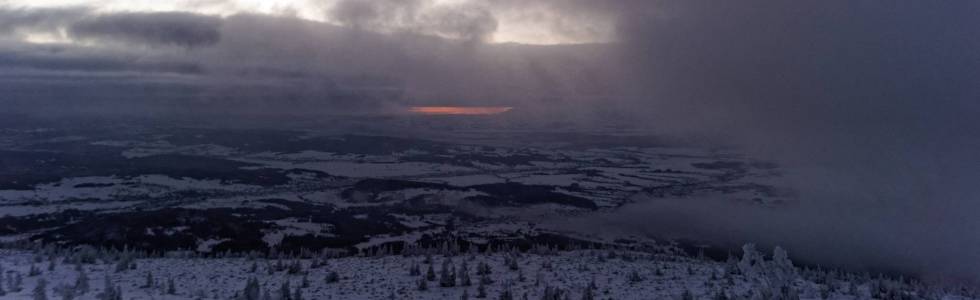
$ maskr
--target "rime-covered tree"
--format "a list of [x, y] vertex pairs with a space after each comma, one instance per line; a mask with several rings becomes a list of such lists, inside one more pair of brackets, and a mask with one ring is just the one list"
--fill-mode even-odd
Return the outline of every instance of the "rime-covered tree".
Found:
[[303, 271], [302, 270], [302, 266], [300, 262], [300, 261], [297, 260], [292, 263], [291, 263], [287, 269], [287, 274], [298, 274]]
[[510, 270], [515, 271], [520, 270], [516, 257], [508, 257], [507, 260], [507, 265]]
[[304, 274], [302, 278], [301, 279], [300, 287], [302, 288], [306, 288], [310, 286], [310, 282], [307, 274]]
[[553, 265], [549, 259], [546, 259], [541, 262], [541, 267], [543, 270], [552, 271], [553, 269]]
[[41, 271], [37, 268], [35, 264], [32, 263], [30, 266], [28, 273], [28, 277], [32, 277], [37, 276], [41, 274]]
[[467, 265], [465, 261], [464, 261], [461, 266], [458, 272], [460, 280], [460, 285], [463, 286], [471, 286], [472, 284]]
[[692, 292], [690, 290], [686, 289], [685, 289], [681, 295], [680, 299], [683, 300], [694, 300], [694, 296]]
[[821, 299], [829, 299], [831, 294], [831, 287], [833, 286], [831, 283], [830, 287], [826, 286], [821, 286], [819, 289], [819, 294]]
[[104, 285], [103, 292], [99, 294], [99, 300], [116, 300], [117, 298], [116, 293], [116, 289], [113, 283], [111, 278], [106, 273], [104, 280]]
[[409, 275], [412, 276], [417, 276], [421, 275], [421, 273], [419, 265], [417, 263], [413, 262], [409, 269]]
[[2, 265], [0, 265], [0, 297], [1, 297], [6, 295], [6, 291], [4, 289], [4, 283], [5, 285], [4, 278], [4, 271], [2, 267]]
[[116, 263], [116, 264], [114, 269], [116, 273], [123, 272], [130, 269], [134, 265], [132, 261], [132, 259], [128, 254], [124, 254]]
[[541, 300], [564, 300], [564, 298], [567, 298], [567, 293], [563, 290], [559, 288], [555, 287], [548, 286], [542, 294]]
[[501, 300], [514, 300], [513, 294], [511, 290], [508, 288], [506, 288], [502, 290], [498, 299]]
[[737, 264], [740, 273], [745, 274], [754, 274], [758, 269], [764, 262], [762, 254], [757, 251], [754, 244], [747, 244], [742, 247], [743, 253], [741, 260]]
[[297, 286], [294, 290], [292, 300], [303, 300], [303, 295], [301, 287]]
[[440, 277], [439, 281], [441, 287], [452, 287], [456, 285], [456, 277], [454, 267], [450, 265], [449, 260], [443, 262], [440, 272]]
[[280, 288], [279, 292], [279, 296], [278, 300], [293, 300], [292, 297], [289, 285], [289, 281], [288, 280], [283, 282]]
[[488, 275], [492, 273], [492, 271], [489, 265], [484, 262], [480, 262], [477, 266], [477, 275]]
[[417, 283], [417, 290], [421, 291], [425, 291], [429, 289], [428, 288], [427, 280], [420, 278]]
[[783, 286], [780, 292], [781, 296], [780, 298], [784, 300], [799, 300], [800, 298], [799, 292], [794, 288], [789, 286]]
[[14, 274], [8, 277], [8, 285], [10, 292], [20, 292], [22, 289], [23, 280], [21, 275], [19, 272], [15, 272]]
[[643, 281], [643, 277], [635, 270], [629, 274], [629, 275], [628, 279], [631, 284], [635, 284]]
[[729, 275], [735, 275], [739, 274], [739, 269], [738, 262], [739, 262], [735, 257], [730, 254], [729, 255], [726, 260], [725, 267], [725, 273]]
[[587, 287], [583, 289], [581, 300], [595, 300], [592, 288], [588, 287]]
[[32, 292], [32, 299], [37, 300], [47, 300], [47, 296], [46, 292], [47, 286], [47, 281], [43, 278], [39, 278]]
[[248, 280], [244, 289], [241, 294], [241, 300], [259, 300], [260, 294], [260, 287], [259, 283], [257, 279], [253, 277]]
[[144, 284], [140, 287], [143, 288], [151, 288], [155, 286], [155, 281], [153, 275], [151, 274], [153, 273], [148, 271], [146, 274]]
[[78, 276], [75, 281], [74, 286], [75, 291], [76, 289], [77, 294], [82, 295], [87, 294], [90, 289], [90, 285], [88, 276], [84, 270], [79, 272]]
[[328, 284], [334, 283], [338, 282], [340, 278], [339, 275], [336, 271], [329, 271], [325, 277], [325, 282]]
[[425, 279], [429, 281], [433, 281], [436, 279], [436, 275], [433, 267], [431, 263], [428, 265], [425, 277]]
[[171, 276], [167, 281], [166, 292], [166, 294], [171, 295], [176, 295], [176, 288], [174, 280]]
[[474, 297], [481, 299], [486, 298], [487, 296], [486, 288], [484, 283], [481, 281], [477, 288], [477, 295]]
[[768, 263], [767, 274], [771, 281], [778, 286], [784, 286], [790, 284], [799, 276], [795, 267], [789, 258], [787, 253], [782, 247], [774, 247], [772, 260]]
[[62, 300], [71, 300], [78, 296], [77, 292], [73, 285], [62, 284], [54, 288], [54, 293], [59, 296], [60, 296]]

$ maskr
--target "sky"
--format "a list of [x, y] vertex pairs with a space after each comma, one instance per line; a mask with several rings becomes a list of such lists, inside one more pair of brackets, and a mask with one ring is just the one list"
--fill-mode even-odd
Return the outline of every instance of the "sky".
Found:
[[[445, 10], [487, 10], [493, 13], [497, 23], [494, 32], [487, 37], [489, 41], [500, 43], [546, 44], [594, 43], [610, 41], [613, 37], [613, 26], [608, 19], [595, 18], [585, 15], [569, 15], [557, 16], [544, 5], [528, 5], [518, 11], [495, 3], [475, 0], [404, 0], [402, 1], [373, 1], [389, 7], [395, 6], [410, 7], [411, 12], [405, 12], [415, 18], [425, 18]], [[366, 1], [320, 0], [289, 0], [271, 1], [249, 0], [193, 0], [171, 1], [129, 0], [42, 0], [32, 1], [7, 0], [0, 3], [11, 7], [32, 8], [90, 7], [101, 13], [126, 12], [172, 12], [176, 11], [210, 15], [227, 16], [238, 14], [264, 14], [297, 18], [333, 24], [342, 24], [347, 20], [331, 12], [339, 7], [351, 6], [343, 3], [370, 2]], [[405, 30], [418, 25], [407, 21], [400, 24], [392, 24], [383, 30]], [[34, 37], [38, 40], [44, 40], [44, 37]]]
[[[507, 105], [536, 99], [601, 97], [612, 91], [594, 79], [611, 72], [609, 45], [615, 38], [611, 14], [574, 9], [559, 2], [445, 0], [225, 1], [25, 1], [9, 0], [0, 2], [0, 67], [7, 79], [0, 82], [8, 88], [12, 109], [80, 110], [156, 111], [175, 102], [194, 101], [196, 111], [226, 110], [235, 101], [250, 103], [234, 107], [257, 112], [307, 111], [283, 102], [315, 105], [318, 112], [388, 111], [408, 105]], [[134, 89], [146, 91], [138, 101], [126, 100]], [[73, 97], [61, 97], [66, 90]]]
[[[794, 246], [792, 250], [830, 261], [851, 261], [859, 253], [869, 261], [918, 272], [980, 279], [980, 229], [977, 154], [980, 150], [980, 28], [980, 1], [748, 0], [743, 1], [573, 0], [505, 0], [165, 1], [0, 1], [0, 100], [7, 110], [37, 113], [305, 113], [388, 113], [414, 106], [503, 106], [537, 119], [598, 128], [608, 121], [637, 120], [634, 125], [658, 134], [707, 137], [720, 144], [739, 146], [748, 154], [778, 162], [787, 169], [787, 179], [800, 194], [797, 208], [761, 224], [767, 213], [726, 207], [712, 201], [694, 202], [694, 206], [652, 206], [649, 214], [690, 216], [691, 228], [742, 227], [725, 240], [765, 240]], [[653, 227], [642, 212], [617, 218], [624, 227]], [[712, 232], [685, 232], [699, 237], [718, 238]], [[718, 217], [720, 210], [740, 217]], [[849, 247], [827, 247], [837, 242]]]

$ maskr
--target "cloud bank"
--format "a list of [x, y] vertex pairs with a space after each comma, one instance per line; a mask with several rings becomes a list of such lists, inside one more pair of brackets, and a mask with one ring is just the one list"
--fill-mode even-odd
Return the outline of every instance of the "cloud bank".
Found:
[[73, 39], [87, 40], [91, 39], [112, 41], [131, 44], [135, 43], [153, 46], [165, 46], [172, 45], [191, 48], [213, 45], [217, 43], [220, 37], [219, 27], [222, 21], [218, 18], [187, 13], [172, 12], [170, 13], [121, 13], [96, 16], [77, 21], [67, 28], [69, 34]]
[[[779, 161], [787, 170], [787, 178], [800, 195], [798, 205], [783, 211], [738, 207], [722, 202], [685, 199], [686, 203], [658, 203], [626, 209], [612, 219], [628, 220], [622, 225], [665, 234], [664, 227], [683, 237], [736, 243], [754, 240], [793, 247], [798, 256], [822, 263], [874, 266], [921, 274], [944, 275], [976, 283], [980, 277], [980, 237], [973, 228], [979, 228], [980, 194], [971, 182], [980, 178], [980, 171], [971, 160], [980, 148], [980, 122], [975, 117], [980, 110], [980, 25], [976, 18], [980, 4], [968, 1], [928, 2], [799, 1], [787, 2], [761, 0], [728, 2], [692, 1], [581, 3], [593, 10], [609, 10], [617, 15], [621, 40], [616, 49], [628, 64], [622, 68], [632, 100], [626, 105], [648, 116], [655, 129], [672, 134], [705, 134], [741, 147], [756, 156]], [[650, 222], [660, 216], [668, 222]]]

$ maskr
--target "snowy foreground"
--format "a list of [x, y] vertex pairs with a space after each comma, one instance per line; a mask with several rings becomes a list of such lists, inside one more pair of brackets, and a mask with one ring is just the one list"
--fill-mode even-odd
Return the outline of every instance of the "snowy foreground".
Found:
[[[539, 254], [512, 252], [465, 254], [449, 257], [441, 255], [354, 257], [319, 259], [207, 258], [128, 258], [122, 255], [100, 255], [89, 264], [82, 264], [77, 256], [68, 258], [19, 250], [0, 250], [1, 299], [161, 299], [381, 299], [591, 299], [974, 299], [963, 289], [928, 287], [913, 280], [794, 268], [783, 252], [777, 250], [770, 260], [753, 251], [741, 259], [721, 262], [671, 255], [602, 250], [581, 250]], [[108, 287], [118, 292], [104, 293]], [[36, 288], [43, 281], [43, 289]]]

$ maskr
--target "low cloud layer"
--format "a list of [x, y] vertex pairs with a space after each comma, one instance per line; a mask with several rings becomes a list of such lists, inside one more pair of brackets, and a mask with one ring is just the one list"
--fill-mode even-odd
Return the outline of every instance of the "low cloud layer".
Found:
[[67, 29], [70, 36], [75, 39], [86, 40], [91, 39], [118, 42], [132, 44], [143, 44], [151, 46], [176, 46], [191, 48], [214, 45], [219, 41], [220, 37], [219, 27], [221, 23], [220, 18], [184, 13], [175, 12], [173, 13], [123, 13], [95, 16], [81, 20], [72, 24]]
[[[799, 193], [798, 206], [777, 212], [732, 207], [724, 202], [681, 199], [690, 203], [653, 205], [622, 212], [630, 227], [648, 225], [651, 232], [665, 232], [661, 228], [674, 228], [687, 237], [733, 242], [758, 241], [794, 247], [799, 256], [818, 262], [857, 263], [933, 275], [943, 274], [976, 282], [980, 277], [979, 238], [975, 231], [980, 225], [973, 212], [980, 211], [980, 192], [970, 183], [980, 178], [973, 154], [980, 150], [980, 123], [975, 116], [980, 110], [980, 24], [975, 17], [980, 11], [980, 3], [968, 1], [883, 3], [846, 1], [748, 1], [728, 2], [696, 1], [643, 3], [635, 2], [604, 3], [590, 9], [618, 11], [621, 40], [616, 49], [628, 64], [621, 69], [634, 84], [626, 84], [634, 98], [625, 105], [649, 116], [652, 128], [663, 133], [707, 135], [741, 147], [753, 155], [777, 161], [786, 168], [787, 178]], [[660, 216], [682, 225], [670, 227], [662, 222], [649, 222], [651, 216]]]

